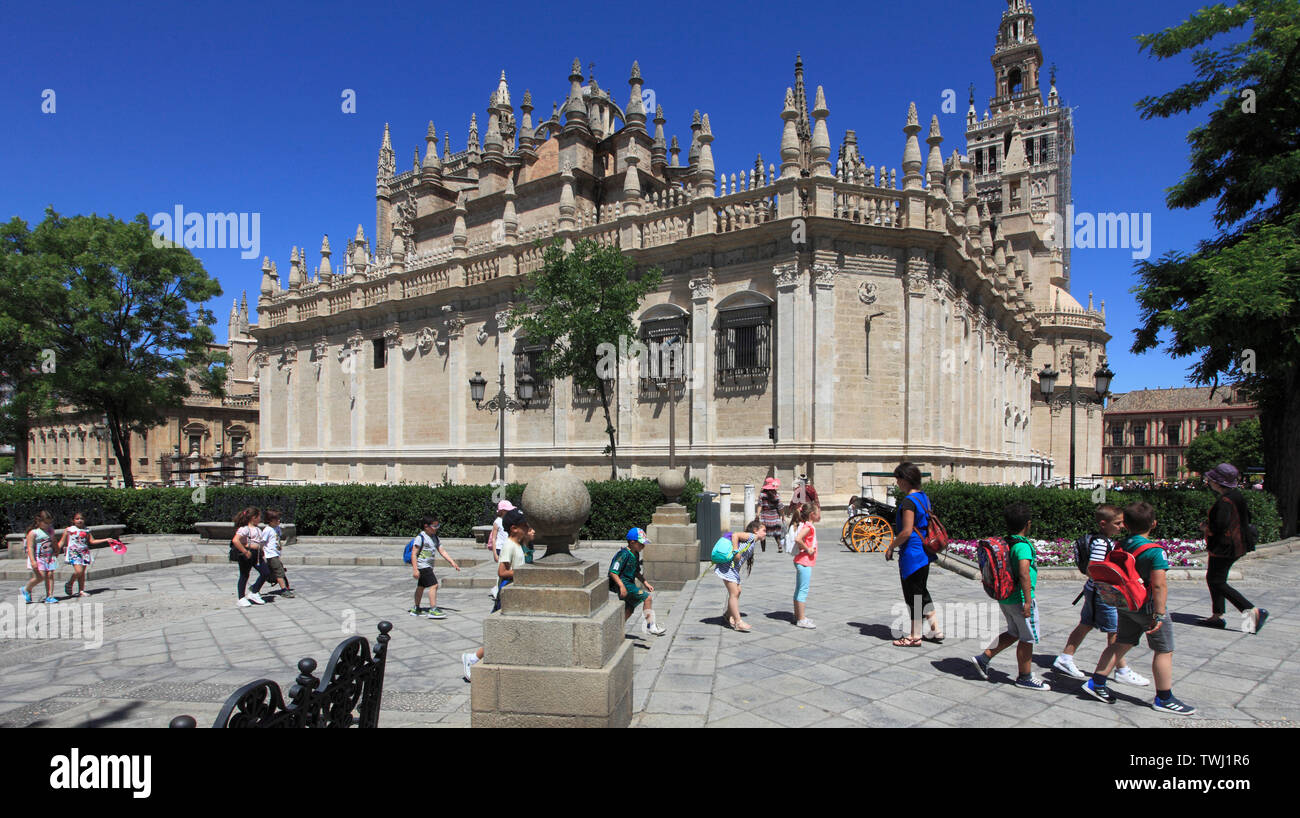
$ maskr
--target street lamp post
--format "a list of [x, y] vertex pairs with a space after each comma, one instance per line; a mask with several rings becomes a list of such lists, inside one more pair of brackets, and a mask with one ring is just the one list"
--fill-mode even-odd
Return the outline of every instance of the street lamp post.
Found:
[[531, 375], [523, 375], [518, 382], [518, 401], [511, 397], [505, 392], [505, 379], [504, 364], [501, 364], [499, 375], [499, 393], [483, 404], [486, 382], [480, 371], [476, 371], [475, 376], [469, 379], [472, 399], [478, 409], [496, 413], [500, 410], [503, 414], [499, 421], [499, 443], [498, 476], [503, 486], [506, 482], [505, 471], [505, 421], [504, 412], [515, 412], [526, 407], [533, 397], [535, 384]]
[[[1075, 488], [1076, 482], [1076, 409], [1079, 402], [1090, 403], [1094, 401], [1103, 404], [1114, 374], [1107, 366], [1104, 357], [1094, 376], [1095, 396], [1079, 395], [1077, 381], [1078, 360], [1083, 352], [1073, 347], [1070, 351], [1070, 366], [1071, 384], [1068, 396], [1062, 395], [1057, 401], [1066, 400], [1070, 405], [1070, 429], [1069, 484], [1071, 489]], [[1045, 402], [1050, 405], [1056, 382], [1061, 373], [1055, 371], [1050, 363], [1039, 374], [1039, 388]]]
[[654, 383], [658, 389], [667, 393], [669, 408], [669, 440], [668, 469], [675, 469], [675, 393], [677, 385], [681, 382], [683, 362], [681, 358], [680, 341], [677, 337], [672, 337], [664, 341], [662, 350], [666, 355], [669, 362], [665, 368], [661, 362], [661, 367], [668, 370], [664, 377]]

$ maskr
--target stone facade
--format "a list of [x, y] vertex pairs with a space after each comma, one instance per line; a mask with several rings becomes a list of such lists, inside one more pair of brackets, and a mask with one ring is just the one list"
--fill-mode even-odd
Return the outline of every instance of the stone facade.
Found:
[[[529, 92], [516, 115], [504, 73], [490, 99], [483, 143], [473, 116], [466, 150], [452, 154], [445, 133], [442, 154], [432, 122], [411, 170], [398, 173], [388, 127], [380, 148], [374, 245], [359, 226], [336, 273], [327, 236], [318, 268], [309, 274], [305, 250], [293, 249], [286, 283], [268, 258], [263, 265], [255, 371], [261, 398], [260, 469], [274, 479], [332, 482], [487, 482], [497, 476], [498, 422], [506, 423], [507, 479], [519, 482], [557, 465], [595, 479], [609, 474], [600, 401], [563, 383], [547, 384], [525, 409], [504, 415], [475, 410], [467, 382], [480, 371], [496, 394], [496, 375], [504, 366], [508, 392], [529, 369], [529, 341], [499, 328], [522, 277], [540, 267], [543, 243], [591, 240], [619, 247], [642, 270], [659, 267], [665, 278], [636, 316], [655, 369], [670, 342], [684, 349], [690, 380], [675, 391], [677, 461], [710, 486], [808, 473], [825, 494], [855, 494], [861, 472], [887, 470], [907, 458], [938, 477], [1017, 482], [1045, 474], [1033, 379], [1042, 342], [1105, 344], [1104, 329], [1044, 323], [1038, 312], [1054, 292], [1069, 293], [1064, 256], [1054, 248], [1040, 190], [1059, 191], [1070, 157], [1062, 152], [1051, 166], [1028, 164], [1023, 145], [993, 177], [956, 150], [944, 161], [938, 117], [931, 119], [922, 155], [920, 118], [914, 104], [907, 113], [901, 170], [866, 165], [849, 130], [833, 163], [825, 93], [817, 87], [810, 117], [801, 60], [781, 111], [780, 161], [718, 175], [708, 114], [694, 116], [685, 164], [676, 137], [665, 139], [663, 109], [644, 110], [639, 66], [632, 67], [628, 105], [622, 106], [574, 61], [567, 100], [536, 126]], [[668, 394], [625, 359], [615, 382], [619, 452], [624, 474], [653, 477], [668, 463]], [[967, 123], [985, 141], [1006, 132], [1016, 146], [1025, 122], [1062, 117], [1055, 88], [1044, 103], [1035, 76], [1031, 90], [994, 98], [995, 117]], [[1004, 49], [1005, 21], [1033, 23], [1027, 4], [1011, 0], [999, 38], [999, 53], [1041, 65], [1036, 42]]]
[[[132, 471], [137, 485], [166, 484], [189, 481], [190, 469], [229, 466], [228, 479], [256, 477], [257, 468], [259, 415], [256, 383], [248, 377], [249, 362], [256, 344], [249, 332], [247, 297], [241, 305], [232, 305], [227, 345], [212, 345], [212, 349], [228, 353], [231, 361], [227, 369], [226, 396], [219, 398], [195, 390], [179, 409], [167, 412], [164, 421], [142, 433], [131, 432]], [[86, 480], [120, 486], [121, 472], [100, 415], [64, 406], [52, 417], [42, 419], [31, 427], [28, 438], [28, 472], [31, 477]], [[216, 473], [202, 473], [202, 479], [212, 485], [221, 481]]]

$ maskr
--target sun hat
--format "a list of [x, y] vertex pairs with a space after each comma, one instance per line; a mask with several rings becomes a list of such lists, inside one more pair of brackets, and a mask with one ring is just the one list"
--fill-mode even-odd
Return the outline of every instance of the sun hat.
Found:
[[111, 543], [111, 548], [112, 552], [119, 555], [127, 552], [127, 546], [119, 540], [114, 539], [110, 541]]
[[1205, 473], [1205, 479], [1225, 487], [1232, 488], [1238, 485], [1240, 478], [1239, 471], [1232, 465], [1228, 463], [1222, 463]]
[[638, 527], [634, 527], [627, 532], [626, 540], [630, 542], [637, 542], [643, 544], [648, 544], [651, 542], [642, 529]]
[[510, 501], [502, 499], [498, 504], [496, 509], [499, 511], [508, 511], [513, 510], [516, 508]]
[[762, 491], [771, 490], [780, 488], [780, 480], [774, 477], [769, 477], [763, 482]]

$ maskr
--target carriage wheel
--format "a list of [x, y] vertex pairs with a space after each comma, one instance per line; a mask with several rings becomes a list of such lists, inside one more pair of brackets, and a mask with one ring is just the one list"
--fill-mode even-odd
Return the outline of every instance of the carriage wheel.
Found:
[[853, 519], [854, 524], [846, 542], [851, 549], [856, 552], [878, 552], [883, 550], [892, 539], [894, 533], [889, 523], [883, 518], [876, 516], [864, 516]]

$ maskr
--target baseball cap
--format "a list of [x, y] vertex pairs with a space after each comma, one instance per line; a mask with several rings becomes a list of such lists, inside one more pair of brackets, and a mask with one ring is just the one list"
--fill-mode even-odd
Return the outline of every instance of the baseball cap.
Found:
[[502, 519], [502, 524], [507, 531], [515, 526], [528, 527], [527, 521], [523, 511], [513, 507]]
[[642, 529], [638, 527], [634, 527], [627, 532], [626, 540], [632, 542], [638, 542], [642, 544], [648, 544], [650, 541]]
[[498, 511], [507, 511], [514, 510], [516, 507], [508, 500], [503, 499], [498, 503], [497, 508]]

